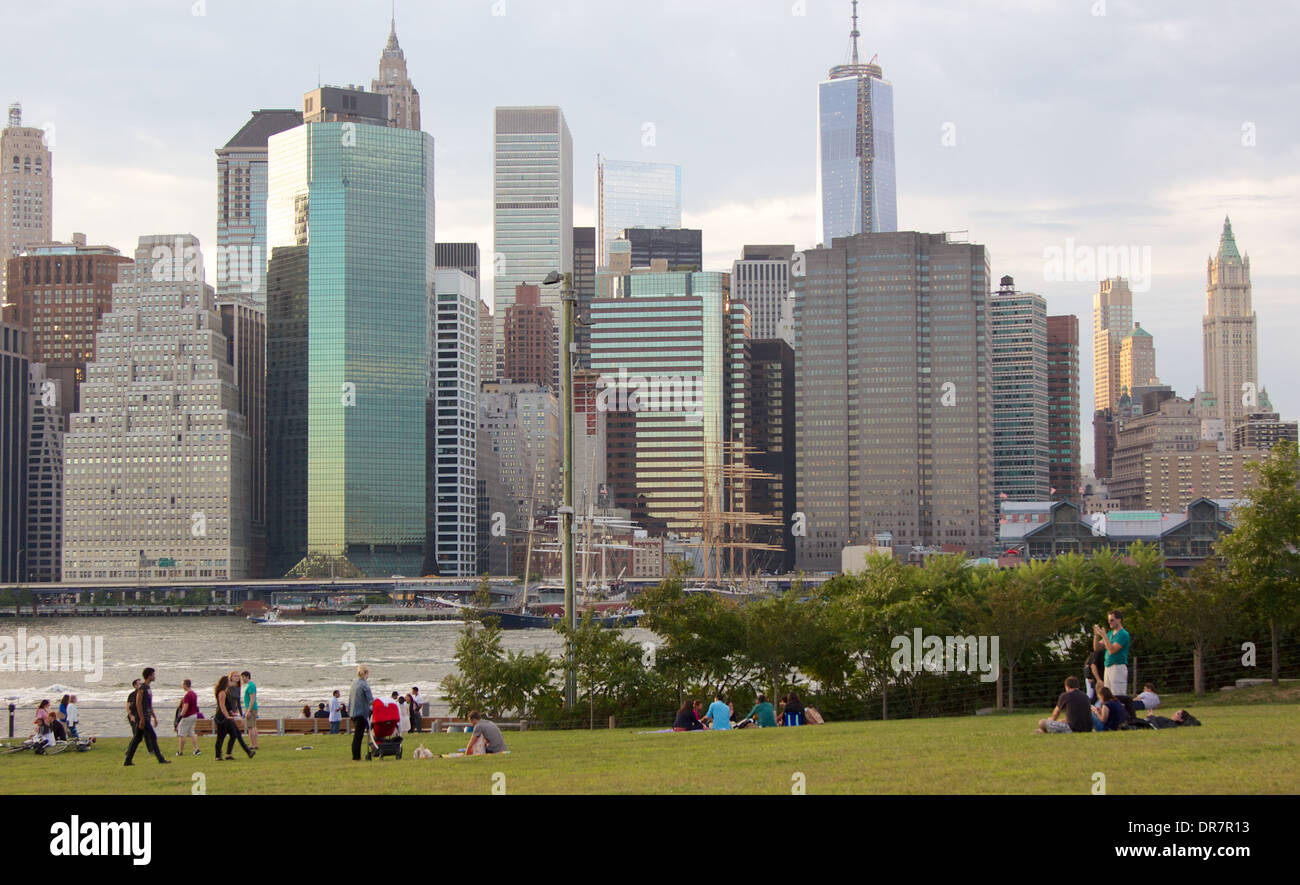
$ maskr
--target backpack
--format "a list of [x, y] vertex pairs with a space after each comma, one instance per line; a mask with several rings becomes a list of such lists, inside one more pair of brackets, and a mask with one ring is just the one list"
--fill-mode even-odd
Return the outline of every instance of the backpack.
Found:
[[824, 724], [824, 719], [816, 708], [810, 707], [805, 707], [805, 717], [809, 725], [810, 724]]
[[128, 723], [134, 726], [135, 722], [136, 700], [138, 689], [133, 689], [129, 694], [127, 700], [127, 717]]

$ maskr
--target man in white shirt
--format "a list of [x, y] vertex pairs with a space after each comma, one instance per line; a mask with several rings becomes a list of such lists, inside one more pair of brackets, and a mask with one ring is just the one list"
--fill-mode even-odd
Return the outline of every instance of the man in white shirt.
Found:
[[80, 737], [78, 731], [79, 715], [77, 707], [77, 696], [74, 695], [70, 697], [66, 712], [66, 722], [69, 734], [72, 738], [76, 739]]
[[340, 733], [341, 720], [340, 697], [340, 691], [335, 689], [329, 701], [328, 708], [330, 728], [330, 734], [336, 734]]
[[1144, 685], [1144, 691], [1133, 699], [1133, 704], [1135, 709], [1140, 710], [1152, 711], [1160, 705], [1160, 699], [1154, 690], [1155, 686], [1149, 682]]

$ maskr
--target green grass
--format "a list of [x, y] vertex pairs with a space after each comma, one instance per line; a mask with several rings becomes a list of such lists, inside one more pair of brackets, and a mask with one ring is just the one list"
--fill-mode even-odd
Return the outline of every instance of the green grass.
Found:
[[[999, 716], [840, 724], [813, 727], [696, 734], [640, 734], [632, 730], [506, 733], [510, 756], [417, 760], [410, 753], [420, 742], [436, 753], [457, 750], [465, 735], [417, 735], [408, 737], [404, 759], [352, 763], [349, 736], [263, 737], [257, 758], [215, 763], [211, 738], [202, 741], [203, 756], [178, 758], [163, 767], [139, 751], [132, 769], [121, 767], [125, 739], [102, 739], [94, 750], [45, 758], [26, 753], [0, 757], [0, 792], [8, 794], [183, 794], [191, 792], [194, 772], [202, 772], [208, 794], [359, 794], [363, 793], [488, 794], [499, 771], [508, 793], [680, 794], [722, 793], [789, 794], [797, 771], [804, 775], [808, 793], [988, 793], [1085, 794], [1091, 790], [1095, 771], [1104, 773], [1107, 793], [1300, 793], [1300, 705], [1262, 703], [1248, 706], [1216, 706], [1202, 717], [1203, 728], [1080, 735], [1039, 735], [1032, 732], [1042, 711]], [[176, 741], [169, 736], [162, 746], [174, 755]]]

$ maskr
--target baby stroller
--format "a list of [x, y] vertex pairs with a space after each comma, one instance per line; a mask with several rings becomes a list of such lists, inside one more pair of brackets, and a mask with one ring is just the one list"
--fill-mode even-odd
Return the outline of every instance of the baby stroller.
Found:
[[367, 761], [377, 757], [393, 756], [400, 760], [402, 756], [402, 739], [400, 732], [401, 709], [399, 705], [390, 699], [375, 698], [372, 705], [372, 712], [370, 724], [370, 742], [366, 757]]

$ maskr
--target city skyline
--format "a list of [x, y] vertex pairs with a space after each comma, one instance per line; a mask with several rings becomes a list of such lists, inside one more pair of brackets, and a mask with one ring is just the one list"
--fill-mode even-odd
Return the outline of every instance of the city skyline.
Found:
[[[1224, 214], [1254, 258], [1253, 296], [1260, 317], [1260, 376], [1283, 415], [1300, 414], [1300, 396], [1285, 388], [1285, 335], [1300, 333], [1295, 306], [1300, 297], [1285, 256], [1299, 224], [1286, 199], [1300, 184], [1290, 165], [1295, 124], [1281, 113], [1294, 87], [1278, 75], [1279, 39], [1242, 17], [1225, 20], [1212, 36], [1193, 26], [1207, 5], [1195, 3], [1158, 14], [1111, 5], [1104, 17], [1070, 6], [991, 2], [957, 16], [934, 5], [874, 6], [863, 9], [863, 42], [894, 82], [900, 230], [968, 229], [972, 240], [988, 243], [994, 276], [1008, 274], [1048, 299], [1051, 313], [1088, 316], [1097, 279], [1076, 279], [1071, 264], [1052, 281], [1045, 253], [1145, 248], [1141, 315], [1160, 345], [1165, 382], [1187, 396], [1201, 383], [1199, 316], [1205, 299], [1200, 264], [1214, 249]], [[596, 42], [593, 50], [626, 94], [590, 89], [590, 65], [550, 64], [541, 76], [517, 53], [547, 38], [581, 39], [598, 31], [660, 35], [677, 5], [650, 14], [623, 7], [556, 16], [529, 0], [514, 0], [502, 17], [485, 9], [396, 7], [396, 26], [414, 83], [425, 85], [424, 127], [439, 143], [441, 229], [448, 239], [490, 244], [491, 114], [498, 104], [560, 105], [566, 111], [580, 168], [600, 153], [681, 165], [694, 185], [683, 225], [705, 229], [705, 270], [728, 270], [745, 243], [790, 242], [803, 250], [815, 244], [816, 84], [830, 65], [847, 61], [848, 2], [807, 3], [804, 17], [782, 3], [736, 18], [736, 3], [688, 11], [701, 36], [726, 20], [736, 50], [714, 61], [707, 52], [688, 53], [684, 64], [646, 70]], [[145, 9], [162, 41], [155, 67], [184, 71], [223, 70], [219, 89], [185, 76], [122, 100], [166, 102], [167, 114], [136, 111], [128, 128], [72, 87], [59, 65], [60, 53], [117, 26], [73, 6], [27, 28], [60, 30], [40, 78], [15, 77], [4, 100], [24, 103], [24, 124], [47, 128], [58, 167], [53, 238], [65, 241], [74, 229], [129, 253], [138, 235], [182, 229], [215, 243], [211, 153], [258, 107], [291, 107], [319, 74], [319, 82], [370, 82], [391, 27], [391, 6], [378, 2], [349, 12], [350, 30], [323, 26], [300, 46], [270, 40], [280, 25], [317, 29], [277, 8], [265, 9], [265, 34], [212, 7], [204, 18], [160, 3]], [[744, 123], [736, 132], [749, 138], [745, 164], [736, 164], [701, 120], [738, 93], [758, 86], [785, 110], [781, 127]], [[457, 35], [500, 41], [502, 62], [471, 88], [434, 92], [454, 71], [458, 47], [438, 48]], [[1175, 71], [1210, 52], [1220, 59], [1226, 107], [1207, 112], [1185, 95]], [[217, 68], [237, 35], [242, 45], [276, 47], [265, 72], [247, 73]], [[978, 37], [1022, 47], [1015, 70], [984, 64]], [[574, 225], [595, 222], [595, 195], [578, 176]], [[1108, 37], [1098, 59], [1066, 38], [1079, 28], [1094, 28]], [[775, 76], [753, 46], [779, 39], [788, 64]], [[113, 60], [101, 74], [107, 83], [129, 83], [130, 64]], [[1091, 376], [1085, 355], [1081, 401], [1092, 401]], [[11, 56], [21, 63], [39, 39], [15, 48]], [[1119, 134], [1101, 144], [1091, 134], [1100, 126]], [[491, 287], [492, 262], [485, 255], [483, 292]], [[912, 35], [920, 25], [932, 30], [923, 46]], [[717, 38], [686, 35], [707, 48]], [[1091, 451], [1086, 414], [1084, 452]], [[665, 103], [675, 88], [683, 101]]]

